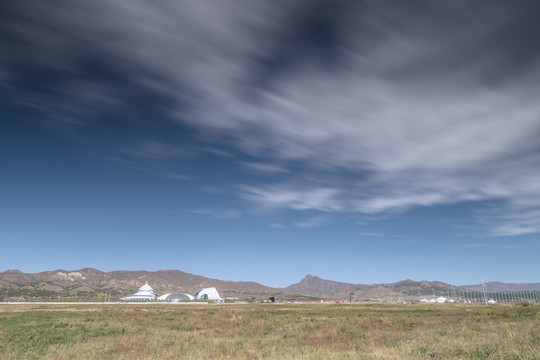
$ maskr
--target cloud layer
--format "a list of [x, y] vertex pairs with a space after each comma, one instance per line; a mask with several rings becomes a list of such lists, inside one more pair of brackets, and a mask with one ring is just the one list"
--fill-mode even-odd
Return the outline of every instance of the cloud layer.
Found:
[[[540, 48], [534, 36], [539, 30], [540, 6], [532, 0], [509, 5], [506, 1], [414, 2], [270, 1], [225, 0], [217, 2], [186, 1], [77, 3], [19, 1], [10, 3], [2, 16], [4, 48], [0, 60], [0, 77], [13, 102], [42, 108], [58, 117], [87, 122], [95, 114], [131, 104], [142, 95], [151, 105], [173, 120], [199, 130], [208, 140], [233, 146], [260, 161], [242, 164], [260, 172], [286, 174], [286, 180], [241, 185], [239, 196], [258, 205], [302, 211], [377, 213], [401, 211], [418, 206], [429, 206], [470, 201], [496, 201], [498, 208], [478, 215], [493, 235], [518, 235], [540, 232], [540, 142]], [[147, 141], [148, 157], [158, 156], [170, 147]]]

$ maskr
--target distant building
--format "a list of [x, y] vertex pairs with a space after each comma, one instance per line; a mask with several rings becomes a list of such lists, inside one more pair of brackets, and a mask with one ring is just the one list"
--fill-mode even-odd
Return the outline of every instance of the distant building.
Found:
[[125, 297], [120, 300], [155, 300], [157, 295], [158, 294], [154, 293], [152, 287], [149, 286], [147, 282], [146, 281], [145, 285], [141, 286], [138, 291], [134, 294]]
[[194, 300], [194, 298], [192, 295], [183, 293], [167, 293], [169, 294], [165, 294], [158, 297], [158, 300], [173, 302], [176, 302], [184, 300]]
[[125, 297], [120, 300], [155, 300], [159, 300], [173, 302], [177, 302], [183, 300], [214, 300], [221, 301], [223, 300], [219, 295], [215, 287], [205, 288], [200, 290], [192, 295], [184, 293], [169, 293], [162, 295], [157, 298], [157, 294], [153, 290], [146, 282], [136, 293]]
[[193, 295], [194, 299], [211, 300], [219, 300], [219, 301], [223, 300], [219, 295], [215, 287], [211, 287], [209, 288], [205, 288], [200, 290], [194, 294]]

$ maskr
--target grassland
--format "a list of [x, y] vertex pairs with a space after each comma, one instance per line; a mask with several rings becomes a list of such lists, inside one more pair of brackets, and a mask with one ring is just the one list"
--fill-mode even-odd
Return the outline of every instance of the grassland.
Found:
[[540, 306], [498, 305], [494, 306], [443, 304], [412, 305], [356, 304], [246, 304], [238, 305], [0, 305], [0, 359], [214, 359], [410, 359], [540, 359]]

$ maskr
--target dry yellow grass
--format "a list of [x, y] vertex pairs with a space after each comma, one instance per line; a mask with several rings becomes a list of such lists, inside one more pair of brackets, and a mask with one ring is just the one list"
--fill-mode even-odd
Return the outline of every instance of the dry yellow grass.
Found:
[[117, 305], [0, 305], [0, 359], [226, 359], [519, 359], [540, 359], [540, 307], [500, 305], [494, 306], [442, 304], [416, 305], [350, 304], [248, 304], [242, 305], [140, 305], [135, 306]]

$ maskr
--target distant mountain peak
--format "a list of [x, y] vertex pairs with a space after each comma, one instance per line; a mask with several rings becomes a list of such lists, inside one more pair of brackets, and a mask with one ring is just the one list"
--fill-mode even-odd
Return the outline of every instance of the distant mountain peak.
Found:
[[3, 273], [8, 274], [21, 274], [22, 272], [20, 270], [16, 269], [11, 269], [7, 270]]

